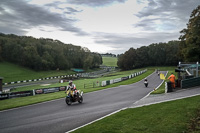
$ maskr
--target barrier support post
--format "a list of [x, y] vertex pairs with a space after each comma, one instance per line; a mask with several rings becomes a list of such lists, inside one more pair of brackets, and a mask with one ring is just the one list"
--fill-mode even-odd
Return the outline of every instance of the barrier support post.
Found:
[[0, 78], [0, 92], [4, 91], [3, 90], [2, 85], [3, 84], [2, 81], [3, 83], [3, 78], [1, 76]]

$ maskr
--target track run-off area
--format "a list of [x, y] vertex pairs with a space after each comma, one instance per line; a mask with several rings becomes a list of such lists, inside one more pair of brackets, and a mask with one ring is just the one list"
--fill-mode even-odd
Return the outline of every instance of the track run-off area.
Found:
[[[66, 105], [64, 98], [32, 105], [13, 109], [2, 111], [0, 113], [0, 132], [5, 133], [28, 133], [64, 133], [71, 130], [112, 113], [123, 108], [130, 107], [134, 103], [141, 99], [150, 93], [153, 89], [157, 87], [161, 84], [163, 80], [162, 81], [156, 72], [147, 77], [149, 85], [146, 89], [145, 85], [143, 80], [133, 84], [120, 86], [102, 90], [83, 94], [83, 104], [74, 103], [70, 106]], [[164, 71], [161, 72], [165, 75], [167, 73]]]

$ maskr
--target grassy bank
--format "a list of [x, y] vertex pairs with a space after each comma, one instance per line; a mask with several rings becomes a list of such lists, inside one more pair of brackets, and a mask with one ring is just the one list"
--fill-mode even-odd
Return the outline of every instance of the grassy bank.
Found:
[[108, 66], [109, 66], [117, 67], [117, 57], [102, 57], [103, 61], [103, 65]]
[[[92, 132], [99, 133], [123, 133], [121, 132], [128, 133], [180, 133], [187, 132], [192, 129], [191, 128], [192, 120], [197, 117], [197, 112], [200, 107], [200, 96], [195, 96], [197, 97], [187, 98], [185, 99], [168, 102], [137, 108], [133, 109], [127, 109], [111, 116], [103, 119], [87, 126], [83, 128], [77, 130], [73, 133], [94, 133]], [[199, 129], [196, 133], [200, 131]]]
[[37, 72], [27, 68], [21, 66], [6, 62], [1, 62], [0, 65], [0, 77], [3, 77], [3, 82], [6, 83], [16, 81], [28, 80], [35, 79], [43, 78], [48, 77], [64, 75], [73, 74], [76, 73], [70, 70], [62, 70], [58, 71], [54, 70], [48, 71], [41, 71]]

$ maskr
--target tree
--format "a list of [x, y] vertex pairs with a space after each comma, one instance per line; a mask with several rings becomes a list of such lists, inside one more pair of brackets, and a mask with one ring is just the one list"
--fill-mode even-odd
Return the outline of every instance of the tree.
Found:
[[124, 70], [130, 70], [134, 68], [135, 66], [135, 62], [137, 58], [136, 50], [134, 48], [130, 48], [129, 50], [125, 52], [126, 53], [118, 57], [118, 61], [117, 64], [119, 67], [120, 68]]
[[88, 69], [92, 66], [93, 57], [89, 55], [84, 61], [83, 68], [87, 70]]
[[148, 66], [149, 62], [149, 57], [148, 52], [149, 48], [145, 46], [143, 46], [139, 48], [136, 50], [137, 55], [137, 59], [135, 61], [135, 66], [136, 68], [141, 67], [143, 67]]
[[197, 8], [192, 11], [189, 21], [187, 25], [187, 28], [179, 32], [183, 34], [179, 38], [181, 41], [181, 53], [186, 61], [189, 61], [194, 62], [199, 61], [200, 57], [200, 4]]
[[119, 56], [118, 57], [118, 61], [117, 63], [118, 67], [124, 70], [129, 70], [129, 69], [145, 67], [150, 66], [173, 66], [177, 65], [178, 61], [182, 61], [181, 58], [178, 53], [179, 47], [179, 41], [171, 41], [167, 43], [152, 44], [148, 46], [143, 46], [137, 49], [131, 48], [123, 54]]
[[54, 70], [58, 68], [61, 70], [65, 69], [69, 69], [73, 67], [78, 68], [83, 68], [83, 67], [87, 69], [90, 68], [98, 67], [102, 62], [102, 58], [100, 54], [96, 53], [91, 53], [89, 49], [87, 48], [83, 48], [79, 46], [75, 46], [71, 44], [65, 44], [57, 40], [49, 39], [42, 38], [38, 39], [32, 37], [22, 36], [17, 36], [12, 34], [8, 35], [6, 35], [2, 33], [0, 33], [0, 61], [2, 60], [18, 64], [36, 70]]

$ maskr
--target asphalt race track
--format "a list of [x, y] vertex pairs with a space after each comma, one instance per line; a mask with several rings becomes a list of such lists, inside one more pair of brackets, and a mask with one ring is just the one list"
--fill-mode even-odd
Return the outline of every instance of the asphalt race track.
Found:
[[[157, 74], [153, 73], [152, 75], [148, 77], [149, 86], [146, 88], [143, 83], [143, 81], [138, 82], [130, 85], [125, 85], [94, 92], [88, 93], [83, 95], [83, 104], [75, 103], [68, 107], [65, 103], [64, 98], [39, 104], [28, 106], [10, 110], [0, 112], [0, 132], [3, 133], [63, 133], [95, 120], [113, 112], [123, 108], [131, 106], [135, 102], [139, 100], [145, 96], [162, 82]], [[165, 74], [167, 72], [161, 72]]]

